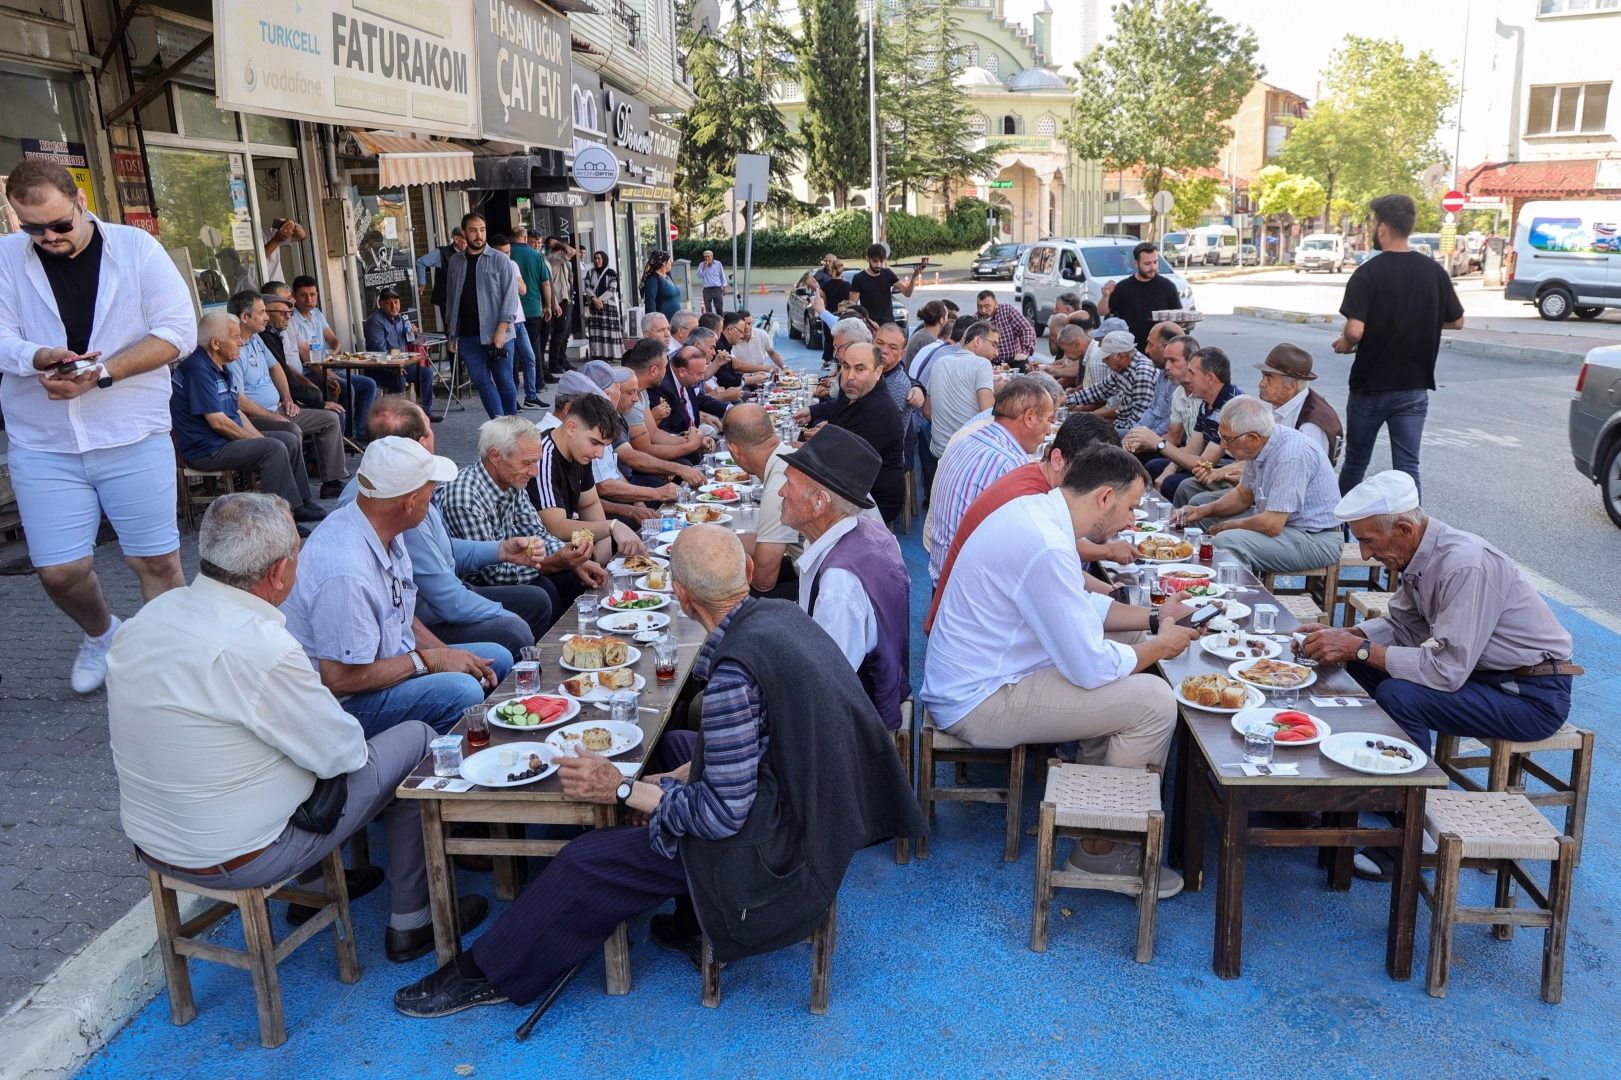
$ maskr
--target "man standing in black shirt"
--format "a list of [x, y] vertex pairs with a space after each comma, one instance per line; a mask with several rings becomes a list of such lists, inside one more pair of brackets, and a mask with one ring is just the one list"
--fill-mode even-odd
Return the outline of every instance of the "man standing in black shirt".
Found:
[[878, 475], [872, 485], [870, 494], [887, 525], [900, 516], [905, 494], [903, 454], [905, 423], [890, 394], [881, 387], [882, 368], [875, 349], [871, 344], [856, 342], [844, 348], [839, 364], [843, 398], [826, 423], [860, 436], [877, 451], [882, 461]]
[[1331, 344], [1336, 353], [1356, 353], [1350, 373], [1345, 425], [1345, 461], [1339, 478], [1342, 495], [1363, 481], [1380, 428], [1389, 425], [1393, 468], [1407, 473], [1419, 484], [1419, 452], [1442, 330], [1463, 328], [1464, 312], [1446, 268], [1424, 252], [1411, 249], [1407, 239], [1415, 225], [1416, 205], [1410, 196], [1393, 194], [1375, 198], [1370, 205], [1376, 221], [1374, 244], [1378, 254], [1358, 267], [1347, 283], [1340, 311], [1347, 319], [1343, 333]]
[[1112, 316], [1125, 320], [1135, 340], [1139, 351], [1146, 352], [1148, 336], [1155, 323], [1153, 312], [1161, 310], [1181, 309], [1182, 305], [1175, 284], [1159, 275], [1159, 253], [1154, 243], [1144, 242], [1133, 247], [1134, 276], [1103, 285], [1099, 311], [1100, 317]]
[[855, 274], [850, 287], [860, 304], [878, 325], [894, 322], [892, 293], [898, 288], [902, 295], [909, 298], [922, 277], [922, 265], [914, 267], [911, 276], [904, 282], [886, 266], [889, 250], [886, 244], [873, 243], [867, 251], [868, 268]]

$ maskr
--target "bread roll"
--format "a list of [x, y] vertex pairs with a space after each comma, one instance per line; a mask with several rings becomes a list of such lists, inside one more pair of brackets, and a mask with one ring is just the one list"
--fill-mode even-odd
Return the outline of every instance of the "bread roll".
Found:
[[582, 742], [587, 749], [597, 752], [607, 751], [612, 745], [613, 741], [612, 733], [607, 729], [598, 727], [586, 728], [582, 733]]
[[563, 661], [576, 668], [587, 669], [600, 668], [604, 666], [604, 640], [600, 638], [576, 635], [568, 638], [563, 642]]
[[601, 638], [601, 663], [597, 666], [610, 666], [624, 664], [628, 659], [628, 645], [624, 640], [611, 636]]
[[1248, 698], [1247, 690], [1242, 685], [1229, 685], [1221, 691], [1219, 699], [1220, 707], [1227, 709], [1236, 709], [1243, 708], [1247, 702]]
[[596, 689], [596, 681], [592, 675], [587, 674], [565, 680], [562, 685], [565, 692], [574, 697], [582, 697]]
[[599, 673], [595, 678], [598, 684], [610, 690], [633, 689], [636, 675], [627, 668], [616, 668]]

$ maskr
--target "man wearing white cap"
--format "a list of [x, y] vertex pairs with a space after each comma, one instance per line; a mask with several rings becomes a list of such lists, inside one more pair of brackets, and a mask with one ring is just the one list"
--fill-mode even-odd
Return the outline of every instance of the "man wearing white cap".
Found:
[[1560, 729], [1570, 712], [1571, 678], [1583, 670], [1570, 663], [1572, 638], [1509, 557], [1477, 536], [1429, 518], [1419, 504], [1417, 487], [1408, 472], [1390, 470], [1373, 476], [1348, 492], [1335, 509], [1335, 517], [1348, 523], [1363, 553], [1402, 575], [1401, 586], [1391, 599], [1387, 615], [1346, 629], [1325, 628], [1306, 638], [1305, 655], [1324, 663], [1346, 663], [1348, 669], [1421, 749], [1430, 750], [1430, 731], [1481, 739], [1542, 740]]
[[1154, 401], [1156, 370], [1148, 358], [1137, 352], [1135, 341], [1130, 333], [1122, 330], [1108, 333], [1101, 341], [1102, 360], [1110, 372], [1105, 378], [1069, 395], [1068, 406], [1085, 411], [1094, 411], [1113, 422], [1118, 433], [1124, 434], [1136, 426], [1138, 420]]
[[359, 496], [330, 515], [304, 548], [297, 584], [282, 606], [288, 629], [304, 648], [324, 683], [370, 737], [405, 720], [421, 720], [442, 733], [454, 725], [465, 708], [481, 703], [512, 667], [512, 655], [500, 645], [483, 641], [452, 649], [431, 633], [415, 614], [417, 587], [402, 534], [425, 520], [436, 484], [455, 479], [458, 467], [447, 458], [436, 456], [415, 441], [390, 435], [369, 444], [358, 470]]

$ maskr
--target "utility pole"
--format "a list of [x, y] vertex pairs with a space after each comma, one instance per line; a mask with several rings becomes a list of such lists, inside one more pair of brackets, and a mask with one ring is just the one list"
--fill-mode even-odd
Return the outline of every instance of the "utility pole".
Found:
[[1462, 113], [1467, 64], [1470, 21], [1472, 11], [1472, 0], [1467, 1], [1464, 25], [1463, 48], [1460, 71], [1455, 132], [1455, 142], [1451, 181], [1448, 190], [1457, 190], [1459, 171], [1459, 158], [1461, 150]]
[[867, 0], [867, 44], [869, 75], [869, 115], [872, 242], [882, 242], [884, 229], [882, 219], [884, 196], [879, 189], [878, 142], [878, 129], [876, 104], [875, 53], [875, 25], [878, 0]]

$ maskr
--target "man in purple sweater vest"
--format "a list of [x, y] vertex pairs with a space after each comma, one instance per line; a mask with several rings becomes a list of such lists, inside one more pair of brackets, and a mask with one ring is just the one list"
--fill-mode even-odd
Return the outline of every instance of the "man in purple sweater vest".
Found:
[[874, 507], [869, 491], [881, 465], [881, 456], [865, 439], [845, 429], [829, 426], [798, 450], [782, 458], [787, 466], [782, 493], [782, 522], [803, 534], [807, 544], [797, 563], [800, 605], [833, 639], [856, 672], [885, 725], [892, 731], [901, 727], [901, 703], [909, 693], [909, 576], [898, 543], [880, 518], [861, 512]]

